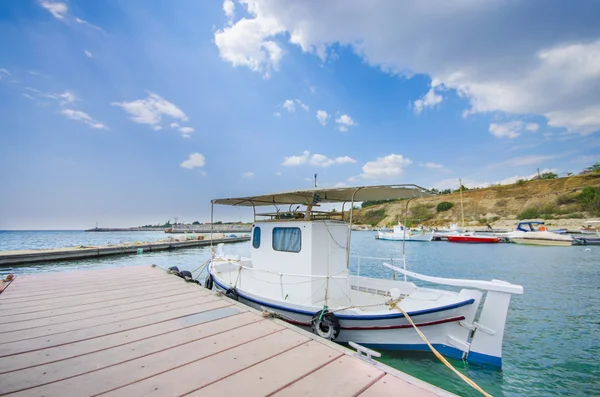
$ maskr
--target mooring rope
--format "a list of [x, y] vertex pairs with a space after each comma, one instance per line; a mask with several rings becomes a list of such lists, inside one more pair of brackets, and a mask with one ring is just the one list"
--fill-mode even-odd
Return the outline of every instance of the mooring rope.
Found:
[[447, 367], [460, 377], [464, 381], [472, 387], [487, 397], [492, 397], [492, 395], [486, 392], [478, 385], [472, 380], [457, 370], [435, 349], [426, 337], [416, 325], [406, 311], [405, 311], [397, 305], [398, 300], [392, 300], [387, 303], [391, 308], [395, 307], [402, 313], [417, 332], [421, 338], [429, 347], [436, 357]]

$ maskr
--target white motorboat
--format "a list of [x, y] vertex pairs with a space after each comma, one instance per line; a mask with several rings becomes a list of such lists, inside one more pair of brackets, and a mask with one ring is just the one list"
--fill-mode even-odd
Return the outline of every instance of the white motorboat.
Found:
[[[378, 350], [428, 350], [427, 346], [412, 328], [404, 313], [410, 317], [438, 351], [447, 356], [501, 367], [504, 330], [512, 294], [523, 294], [523, 287], [499, 280], [485, 281], [431, 277], [408, 271], [403, 256], [403, 268], [382, 262], [380, 266], [392, 269], [395, 274], [403, 275], [402, 279], [378, 279], [349, 273], [353, 204], [360, 201], [411, 198], [426, 195], [425, 189], [414, 185], [388, 185], [334, 189], [312, 189], [257, 196], [212, 200], [211, 205], [211, 225], [215, 204], [252, 207], [254, 211], [250, 258], [225, 254], [223, 245], [219, 245], [209, 264], [206, 286], [224, 293], [234, 299], [286, 321], [311, 330], [319, 336], [339, 342], [353, 342]], [[330, 213], [313, 210], [321, 203], [350, 203], [349, 215], [343, 211]], [[407, 278], [448, 286], [460, 287], [458, 291], [420, 287]], [[259, 214], [255, 210], [265, 206], [275, 206], [275, 212]]]
[[521, 236], [513, 237], [510, 238], [511, 241], [518, 244], [532, 245], [555, 246], [569, 246], [574, 244], [575, 240], [569, 235], [564, 235], [555, 233], [548, 231], [534, 231], [526, 233]]
[[416, 241], [427, 242], [432, 241], [433, 237], [433, 232], [428, 232], [424, 230], [412, 230], [406, 227], [399, 222], [398, 225], [394, 226], [392, 231], [388, 232], [378, 231], [376, 238], [382, 240], [405, 241]]

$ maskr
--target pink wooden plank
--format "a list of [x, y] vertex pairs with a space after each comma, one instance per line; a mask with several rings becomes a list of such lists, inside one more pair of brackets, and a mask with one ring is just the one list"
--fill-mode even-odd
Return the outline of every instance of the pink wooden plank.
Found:
[[183, 296], [192, 293], [197, 293], [197, 289], [186, 289], [166, 290], [141, 294], [134, 297], [125, 297], [122, 299], [105, 301], [88, 304], [59, 308], [43, 311], [39, 311], [20, 314], [14, 314], [10, 316], [0, 316], [0, 324], [5, 324], [57, 316], [84, 311], [129, 304], [142, 301], [149, 301], [166, 297], [175, 296]]
[[[106, 393], [110, 396], [172, 396], [183, 395], [199, 388], [207, 385], [276, 355], [307, 342], [309, 339], [295, 331], [286, 329], [280, 332], [243, 344], [229, 350], [210, 356], [199, 354], [198, 359], [202, 356], [206, 358], [177, 367], [172, 367], [172, 370], [145, 379], [138, 376], [139, 382], [129, 378], [127, 386]], [[211, 350], [211, 354], [217, 353], [215, 350]]]
[[190, 394], [192, 396], [243, 395], [244, 397], [263, 396], [272, 393], [336, 359], [340, 358], [343, 354], [321, 343], [315, 341], [311, 341], [302, 345], [275, 356], [263, 362], [211, 384]]
[[6, 324], [0, 324], [0, 339], [3, 333], [49, 326], [77, 322], [77, 327], [84, 320], [133, 311], [173, 303], [178, 303], [205, 297], [199, 290], [191, 291], [186, 294], [152, 299], [152, 300], [147, 299], [142, 301], [132, 302], [126, 304], [122, 303], [120, 305], [103, 308], [98, 308], [72, 313], [23, 321], [14, 322]]
[[355, 358], [347, 356], [343, 356], [322, 368], [301, 379], [273, 395], [280, 396], [349, 396], [358, 394], [385, 375], [384, 372], [374, 367]]
[[95, 371], [173, 348], [183, 348], [187, 343], [189, 348], [193, 348], [193, 342], [221, 333], [225, 333], [232, 329], [236, 329], [243, 333], [251, 335], [258, 330], [271, 329], [258, 322], [253, 322], [253, 316], [245, 316], [229, 317], [211, 322], [197, 325], [147, 339], [65, 360], [8, 373], [0, 375], [0, 393], [9, 393], [54, 382]]
[[[180, 346], [123, 363], [57, 382], [16, 393], [15, 396], [68, 396], [93, 395], [108, 391], [131, 383], [187, 364], [208, 356], [270, 334], [284, 328], [270, 321], [262, 321], [251, 325], [215, 335], [186, 345]], [[189, 379], [184, 382], [178, 376], [169, 378], [171, 383], [187, 383]], [[210, 366], [222, 366], [213, 361]], [[262, 342], [260, 348], [265, 348], [266, 343]], [[140, 393], [132, 393], [127, 396], [140, 395]], [[243, 358], [251, 358], [251, 355], [247, 355]], [[170, 396], [178, 394], [172, 392]], [[193, 376], [202, 376], [200, 373]], [[273, 341], [274, 347], [277, 342]]]
[[162, 280], [180, 279], [173, 275], [154, 273], [150, 274], [145, 274], [131, 278], [122, 278], [111, 280], [82, 280], [75, 284], [68, 284], [60, 282], [38, 286], [26, 286], [26, 284], [18, 284], [8, 289], [1, 296], [2, 300], [21, 298], [30, 298], [48, 296], [55, 297], [68, 291], [71, 295], [92, 290], [102, 290], [117, 286], [134, 286], [151, 281]]
[[227, 306], [231, 306], [231, 303], [222, 299], [203, 304], [202, 305], [188, 306], [173, 310], [157, 313], [151, 316], [144, 316], [136, 318], [63, 333], [52, 335], [45, 335], [40, 337], [9, 343], [0, 343], [0, 357], [15, 354], [71, 343], [101, 336], [120, 332], [159, 323], [165, 321]]
[[142, 285], [121, 290], [114, 291], [109, 294], [101, 292], [97, 292], [85, 296], [56, 298], [28, 302], [16, 303], [8, 305], [0, 305], [1, 312], [5, 315], [24, 313], [35, 311], [39, 311], [40, 307], [46, 310], [50, 308], [67, 307], [75, 305], [102, 301], [125, 297], [139, 296], [145, 293], [171, 289], [190, 288], [199, 288], [199, 286], [187, 283], [174, 281], [175, 282], [164, 282], [148, 285]]
[[47, 326], [15, 331], [5, 332], [1, 334], [0, 345], [43, 336], [48, 336], [78, 330], [97, 327], [105, 324], [116, 323], [130, 319], [152, 316], [159, 313], [171, 311], [179, 308], [184, 305], [193, 307], [222, 299], [216, 296], [199, 296], [184, 302], [174, 302], [113, 314], [97, 316], [82, 320], [51, 325]]
[[54, 294], [46, 295], [41, 295], [14, 297], [14, 298], [4, 294], [0, 295], [0, 307], [11, 306], [19, 303], [30, 302], [37, 302], [50, 299], [57, 300], [61, 298], [78, 297], [85, 297], [86, 295], [99, 294], [106, 294], [126, 288], [130, 288], [138, 286], [148, 286], [152, 285], [157, 287], [164, 283], [173, 284], [177, 282], [184, 282], [182, 279], [173, 277], [154, 277], [154, 278], [139, 280], [136, 282], [127, 281], [127, 283], [119, 283], [105, 287], [100, 289], [94, 288], [77, 289], [76, 291], [72, 291], [66, 288], [61, 291]]
[[434, 397], [439, 395], [437, 394], [414, 385], [408, 382], [388, 374], [379, 380], [360, 395], [362, 397], [392, 397], [403, 396], [426, 397]]
[[[196, 317], [187, 317], [170, 320], [130, 330], [73, 343], [4, 357], [0, 357], [0, 374], [30, 367], [58, 361], [120, 346], [193, 326], [197, 323]], [[227, 306], [222, 308], [209, 311], [214, 312], [221, 310], [231, 310], [233, 316], [241, 317], [238, 319], [231, 319], [232, 322], [239, 321], [243, 323], [261, 321], [262, 318], [246, 311], [242, 308], [233, 306]]]

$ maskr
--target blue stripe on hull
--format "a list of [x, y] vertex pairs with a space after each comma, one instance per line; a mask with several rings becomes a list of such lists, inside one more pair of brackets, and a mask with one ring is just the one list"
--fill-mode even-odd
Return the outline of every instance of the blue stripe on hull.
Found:
[[[383, 351], [430, 351], [428, 344], [379, 344], [361, 343], [361, 345], [376, 351], [382, 350]], [[466, 361], [470, 363], [482, 364], [499, 367], [502, 367], [502, 359], [499, 357], [491, 356], [480, 353], [473, 352], [469, 352]], [[462, 361], [464, 352], [453, 347], [441, 344], [432, 344], [442, 355]]]
[[[257, 300], [248, 296], [239, 290], [236, 290], [239, 296], [247, 300], [266, 307], [277, 309], [293, 313], [312, 316], [317, 313], [317, 311], [311, 312], [277, 305]], [[474, 303], [475, 299], [469, 299], [455, 304], [437, 307], [432, 309], [427, 309], [407, 313], [411, 317], [445, 311], [469, 305]], [[362, 315], [364, 316], [357, 315], [348, 315], [336, 314], [337, 319], [352, 320], [367, 320], [365, 321], [375, 320], [403, 318], [405, 317], [401, 312], [396, 314], [384, 315]], [[224, 290], [228, 288], [214, 279], [214, 283]]]

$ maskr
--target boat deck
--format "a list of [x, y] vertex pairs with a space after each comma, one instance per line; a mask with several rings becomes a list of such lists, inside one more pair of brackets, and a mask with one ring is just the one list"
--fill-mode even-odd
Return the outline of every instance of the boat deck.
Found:
[[156, 268], [147, 266], [19, 276], [0, 295], [0, 394], [15, 396], [82, 396], [101, 395], [122, 396], [229, 395], [234, 392], [246, 396], [280, 395], [393, 396], [451, 396], [447, 392], [382, 364], [369, 364], [353, 356], [352, 351], [278, 320], [264, 318], [256, 311]]

